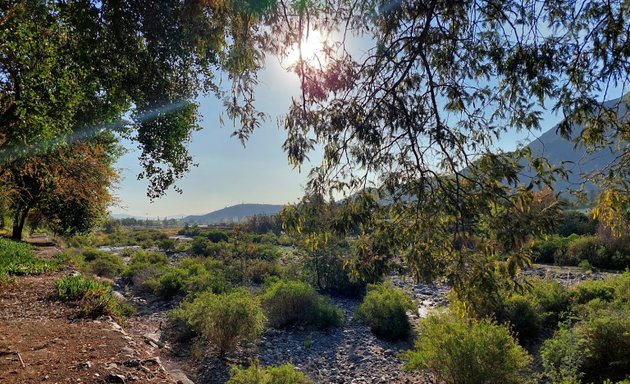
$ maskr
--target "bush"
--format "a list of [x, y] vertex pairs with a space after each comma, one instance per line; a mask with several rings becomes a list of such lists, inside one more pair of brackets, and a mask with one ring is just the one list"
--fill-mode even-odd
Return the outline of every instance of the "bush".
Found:
[[596, 308], [592, 310], [584, 308], [588, 314], [586, 318], [575, 325], [574, 329], [584, 343], [585, 349], [588, 353], [588, 358], [584, 364], [586, 373], [597, 373], [603, 370], [613, 368], [618, 371], [623, 370], [627, 372], [630, 367], [630, 312], [628, 308], [619, 310], [610, 307], [602, 309]]
[[192, 330], [203, 338], [217, 346], [220, 356], [233, 348], [238, 342], [255, 339], [261, 335], [264, 329], [265, 317], [256, 298], [245, 290], [236, 290], [226, 294], [215, 294], [211, 292], [204, 292], [191, 302], [185, 302], [171, 314], [172, 318], [183, 320]]
[[119, 256], [108, 253], [98, 253], [87, 265], [87, 270], [97, 275], [102, 277], [113, 278], [120, 275], [125, 269], [125, 265], [123, 261]]
[[367, 293], [357, 311], [358, 315], [368, 323], [372, 332], [379, 337], [387, 339], [395, 340], [404, 338], [408, 336], [410, 329], [410, 323], [406, 311], [414, 308], [413, 304], [410, 298], [400, 289], [394, 287], [390, 284], [368, 285]]
[[133, 308], [113, 296], [111, 287], [108, 283], [95, 281], [89, 278], [78, 275], [76, 276], [68, 276], [60, 280], [55, 280], [55, 284], [57, 288], [57, 292], [59, 299], [63, 301], [78, 302], [80, 306], [80, 315], [88, 317], [96, 317], [102, 315], [109, 315], [115, 318], [120, 318], [133, 312]]
[[583, 260], [587, 260], [592, 266], [603, 267], [609, 264], [608, 259], [609, 259], [608, 252], [603, 241], [596, 236], [584, 236], [575, 239], [570, 242], [567, 247], [567, 256], [570, 260], [574, 260], [577, 262], [571, 265], [576, 265]]
[[271, 366], [264, 368], [260, 367], [259, 363], [255, 362], [247, 368], [232, 367], [231, 373], [231, 377], [226, 384], [307, 384], [311, 382], [299, 371], [289, 364], [285, 364], [278, 366]]
[[317, 294], [311, 286], [303, 282], [293, 281], [276, 280], [270, 282], [264, 287], [264, 291], [262, 295], [262, 302], [267, 314], [271, 326], [278, 328], [285, 327], [295, 324], [309, 324], [321, 328], [329, 328], [339, 326], [343, 321], [343, 314], [341, 310], [330, 304], [321, 296]]
[[406, 352], [403, 357], [406, 362], [405, 369], [428, 369], [437, 377], [437, 381], [456, 384], [463, 383], [483, 383], [488, 384], [519, 383], [523, 382], [524, 372], [531, 361], [531, 357], [515, 341], [506, 327], [497, 324], [489, 320], [478, 320], [466, 319], [450, 314], [431, 315], [420, 323], [419, 336], [415, 343], [415, 350]]
[[555, 327], [558, 323], [569, 310], [571, 303], [571, 293], [567, 289], [557, 282], [553, 281], [544, 281], [540, 279], [533, 279], [531, 293], [539, 305], [542, 312], [541, 317], [542, 325]]
[[596, 233], [598, 224], [598, 221], [592, 219], [585, 214], [578, 211], [566, 211], [564, 215], [562, 223], [557, 232], [562, 236], [570, 236], [571, 234], [580, 235], [592, 235]]
[[179, 295], [192, 295], [198, 292], [209, 290], [215, 293], [223, 293], [230, 289], [230, 284], [227, 279], [222, 262], [217, 260], [191, 259], [183, 259], [179, 266], [175, 267], [166, 268], [163, 274], [149, 283], [155, 287], [154, 292], [163, 298], [167, 299]]
[[564, 261], [567, 246], [571, 239], [577, 236], [565, 237], [555, 236], [551, 236], [546, 239], [536, 240], [532, 248], [534, 258], [537, 262], [548, 263], [560, 263]]
[[39, 274], [60, 268], [62, 264], [55, 260], [43, 260], [37, 257], [33, 252], [31, 246], [25, 243], [17, 242], [8, 239], [0, 238], [0, 275], [26, 275]]
[[225, 242], [226, 242], [230, 239], [229, 238], [228, 234], [223, 231], [219, 230], [209, 230], [206, 236], [208, 240], [214, 243]]
[[258, 260], [252, 260], [247, 263], [245, 274], [246, 278], [254, 283], [258, 284], [263, 283], [266, 278], [271, 276], [280, 277], [282, 274], [282, 270], [280, 266], [276, 261], [270, 261], [262, 260], [256, 259]]
[[615, 288], [611, 280], [605, 280], [601, 281], [584, 281], [574, 287], [573, 292], [574, 303], [583, 304], [595, 299], [597, 299], [608, 302], [612, 301], [615, 296]]
[[88, 291], [98, 291], [104, 288], [109, 288], [109, 284], [104, 282], [100, 282], [78, 275], [75, 276], [68, 276], [60, 280], [55, 280], [55, 283], [57, 290], [58, 297], [63, 301], [75, 301], [83, 299]]
[[566, 327], [562, 327], [554, 333], [553, 337], [544, 341], [540, 351], [542, 363], [544, 370], [544, 375], [554, 383], [579, 384], [583, 375], [581, 368], [586, 358], [586, 353], [583, 342], [576, 333]]
[[505, 301], [504, 306], [504, 315], [507, 319], [513, 331], [521, 342], [525, 342], [530, 340], [538, 335], [541, 329], [542, 319], [542, 314], [538, 305], [531, 297], [527, 297], [520, 295], [514, 295]]

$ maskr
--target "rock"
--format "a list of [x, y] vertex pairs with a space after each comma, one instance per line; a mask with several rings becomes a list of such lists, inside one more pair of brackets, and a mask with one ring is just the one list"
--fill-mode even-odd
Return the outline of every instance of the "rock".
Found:
[[125, 384], [125, 377], [121, 375], [117, 374], [110, 373], [106, 378], [106, 382], [108, 383], [112, 383]]
[[181, 370], [177, 369], [176, 370], [170, 371], [169, 374], [173, 380], [174, 381], [178, 384], [194, 384]]
[[125, 361], [121, 364], [127, 367], [137, 367], [141, 365], [141, 364], [140, 360], [135, 359], [132, 359]]
[[151, 345], [152, 344], [157, 347], [162, 348], [166, 344], [160, 340], [161, 338], [161, 333], [148, 333], [143, 336], [146, 342]]
[[77, 366], [77, 369], [84, 370], [88, 369], [92, 367], [92, 365], [90, 361], [86, 361], [88, 362], [79, 363]]

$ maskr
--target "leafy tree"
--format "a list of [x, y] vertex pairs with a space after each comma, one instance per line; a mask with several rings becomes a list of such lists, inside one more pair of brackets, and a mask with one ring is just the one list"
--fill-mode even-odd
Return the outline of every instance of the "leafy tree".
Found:
[[[295, 99], [284, 121], [288, 136], [284, 146], [292, 163], [300, 166], [313, 148], [323, 148], [324, 161], [310, 172], [309, 193], [333, 198], [349, 196], [368, 187], [378, 192], [384, 207], [370, 211], [369, 217], [356, 224], [364, 229], [358, 240], [360, 260], [373, 260], [359, 265], [392, 265], [397, 261], [423, 279], [448, 278], [456, 288], [492, 292], [503, 283], [501, 276], [513, 276], [530, 261], [527, 246], [532, 237], [553, 229], [558, 203], [541, 204], [539, 209], [529, 209], [539, 198], [532, 191], [551, 184], [565, 172], [523, 149], [507, 154], [496, 149], [496, 141], [509, 130], [526, 131], [538, 130], [546, 106], [565, 115], [558, 131], [567, 137], [577, 137], [577, 144], [592, 149], [610, 145], [620, 148], [620, 157], [603, 172], [596, 176], [605, 190], [596, 213], [601, 221], [612, 222], [618, 234], [627, 228], [628, 186], [630, 153], [628, 149], [627, 86], [630, 74], [627, 4], [620, 1], [470, 2], [429, 1], [304, 3], [304, 9], [287, 22], [293, 29], [286, 35], [301, 38], [305, 27], [327, 31], [342, 25], [346, 36], [364, 36], [359, 43], [369, 45], [366, 54], [354, 55], [346, 40], [323, 50], [319, 61], [301, 61], [294, 67], [301, 81], [301, 98]], [[525, 168], [532, 168], [534, 177], [523, 177]]]
[[10, 191], [7, 196], [13, 211], [13, 221], [12, 238], [20, 240], [28, 213], [34, 214], [35, 218], [31, 224], [44, 223], [57, 233], [69, 235], [90, 230], [99, 220], [107, 216], [107, 207], [113, 199], [108, 188], [117, 178], [117, 174], [113, 167], [116, 152], [112, 138], [100, 137], [89, 142], [76, 142], [67, 146], [60, 147], [49, 153], [36, 155], [21, 161], [19, 167], [4, 169], [0, 176], [4, 186]]
[[[201, 93], [212, 93], [225, 100], [227, 114], [245, 129], [254, 129], [262, 116], [252, 108], [252, 87], [256, 81], [255, 72], [263, 65], [260, 49], [267, 32], [257, 27], [268, 18], [274, 2], [176, 0], [74, 1], [8, 0], [0, 4], [0, 133], [1, 167], [17, 170], [22, 165], [19, 160], [52, 149], [60, 143], [84, 138], [104, 130], [114, 130], [137, 143], [141, 152], [139, 159], [145, 170], [138, 176], [149, 180], [148, 196], [158, 197], [187, 170], [192, 160], [186, 149], [192, 131], [198, 128], [199, 117], [194, 99]], [[218, 76], [224, 72], [232, 82], [233, 88], [221, 88]]]

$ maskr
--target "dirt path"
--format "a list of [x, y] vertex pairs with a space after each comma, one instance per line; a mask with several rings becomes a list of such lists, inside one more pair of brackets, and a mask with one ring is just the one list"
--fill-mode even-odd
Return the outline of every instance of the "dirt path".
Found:
[[[70, 304], [58, 302], [55, 298], [54, 279], [63, 277], [73, 271], [66, 271], [34, 276], [17, 277], [15, 283], [0, 289], [0, 382], [4, 384], [45, 383], [156, 383], [173, 384], [179, 382], [165, 370], [159, 357], [159, 349], [151, 346], [131, 328], [123, 328], [110, 318], [94, 320], [77, 318], [78, 309]], [[53, 253], [52, 247], [45, 247], [38, 252], [45, 257]]]

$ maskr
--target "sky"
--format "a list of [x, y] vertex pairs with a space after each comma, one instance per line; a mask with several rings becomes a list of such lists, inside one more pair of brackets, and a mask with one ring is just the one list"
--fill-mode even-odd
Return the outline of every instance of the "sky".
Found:
[[299, 96], [299, 81], [296, 75], [287, 72], [276, 57], [267, 58], [265, 70], [260, 74], [256, 97], [257, 107], [268, 115], [265, 121], [253, 134], [244, 147], [236, 137], [231, 137], [234, 128], [229, 120], [224, 117], [226, 124], [222, 127], [219, 122], [222, 111], [222, 104], [212, 96], [199, 99], [203, 130], [193, 133], [189, 151], [198, 167], [192, 167], [187, 175], [176, 184], [184, 191], [180, 194], [170, 188], [166, 196], [151, 202], [146, 195], [147, 181], [135, 178], [141, 170], [137, 159], [141, 152], [128, 146], [128, 152], [119, 159], [117, 166], [121, 171], [122, 180], [114, 191], [119, 203], [110, 209], [113, 214], [121, 213], [141, 217], [173, 217], [191, 214], [202, 214], [240, 203], [286, 204], [296, 202], [302, 195], [310, 167], [306, 163], [301, 171], [292, 167], [282, 149], [286, 134], [277, 124], [278, 118], [288, 111], [292, 96]]
[[[305, 163], [300, 171], [289, 164], [282, 147], [286, 136], [284, 130], [278, 126], [278, 119], [288, 111], [292, 97], [299, 97], [299, 78], [282, 67], [292, 60], [289, 56], [282, 64], [275, 57], [268, 57], [264, 70], [259, 75], [259, 83], [256, 95], [256, 106], [268, 115], [267, 119], [253, 134], [244, 147], [238, 139], [230, 136], [234, 129], [228, 118], [224, 127], [218, 122], [222, 112], [222, 105], [214, 96], [199, 99], [203, 130], [194, 133], [188, 150], [198, 166], [192, 168], [176, 185], [184, 191], [180, 194], [171, 188], [164, 197], [151, 201], [146, 195], [147, 181], [135, 178], [141, 171], [137, 159], [140, 152], [132, 147], [117, 163], [122, 179], [114, 192], [119, 202], [109, 210], [113, 214], [124, 214], [144, 218], [178, 217], [193, 214], [205, 214], [228, 206], [244, 203], [284, 204], [297, 202], [302, 195], [311, 164], [316, 164], [322, 155], [316, 152], [311, 155], [312, 163]], [[511, 132], [503, 136], [497, 146], [505, 150], [514, 150], [518, 144], [526, 144], [559, 122], [560, 118], [546, 112], [541, 133], [518, 134]]]

